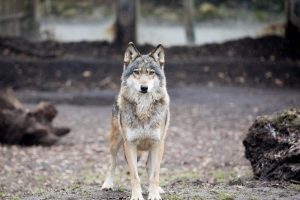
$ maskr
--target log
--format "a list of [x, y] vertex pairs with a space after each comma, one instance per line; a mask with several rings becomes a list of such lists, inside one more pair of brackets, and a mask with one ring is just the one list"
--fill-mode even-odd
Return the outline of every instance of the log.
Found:
[[291, 108], [293, 109], [288, 109], [281, 112], [266, 116], [261, 116], [257, 118], [252, 126], [251, 126], [247, 135], [243, 142], [245, 149], [245, 156], [251, 163], [254, 175], [256, 178], [264, 180], [281, 180], [300, 181], [300, 108]]
[[0, 91], [0, 143], [14, 145], [12, 144], [17, 144], [26, 146], [35, 145], [40, 145], [49, 146], [54, 144], [59, 141], [62, 136], [64, 136], [70, 132], [70, 129], [66, 127], [54, 127], [52, 124], [53, 119], [55, 118], [58, 112], [54, 105], [48, 102], [43, 102], [39, 103], [35, 109], [31, 110], [26, 109], [22, 104], [16, 97], [11, 90], [7, 90], [3, 91]]

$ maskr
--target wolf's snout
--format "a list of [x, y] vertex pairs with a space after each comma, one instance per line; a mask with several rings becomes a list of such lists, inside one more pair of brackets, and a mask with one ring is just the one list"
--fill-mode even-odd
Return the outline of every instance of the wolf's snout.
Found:
[[141, 88], [140, 88], [142, 93], [147, 93], [148, 89], [148, 86], [141, 86]]

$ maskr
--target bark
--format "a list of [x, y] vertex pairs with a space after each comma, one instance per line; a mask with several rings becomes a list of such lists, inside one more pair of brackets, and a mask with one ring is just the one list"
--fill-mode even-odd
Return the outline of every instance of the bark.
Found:
[[287, 18], [286, 29], [285, 34], [286, 38], [296, 45], [299, 45], [300, 43], [300, 2], [298, 1], [293, 0], [290, 0], [286, 1]]
[[247, 135], [243, 142], [246, 150], [245, 152], [246, 158], [250, 160], [255, 177], [265, 180], [289, 180], [300, 181], [300, 108], [295, 108], [293, 109], [286, 110], [280, 113], [275, 113], [271, 115], [258, 117], [252, 126], [251, 126]]

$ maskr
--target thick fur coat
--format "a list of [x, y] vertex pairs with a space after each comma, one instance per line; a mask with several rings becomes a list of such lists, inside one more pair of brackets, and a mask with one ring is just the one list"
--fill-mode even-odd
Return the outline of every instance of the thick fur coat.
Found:
[[159, 186], [159, 171], [164, 149], [164, 143], [169, 122], [169, 96], [166, 87], [166, 80], [164, 72], [164, 51], [161, 45], [158, 45], [154, 51], [146, 55], [141, 55], [136, 48], [133, 43], [129, 43], [128, 47], [125, 53], [124, 60], [124, 68], [121, 79], [122, 80], [120, 92], [116, 101], [113, 107], [112, 124], [112, 129], [110, 135], [110, 142], [111, 164], [108, 175], [102, 187], [104, 189], [111, 189], [113, 186], [113, 179], [116, 161], [116, 156], [119, 149], [123, 145], [130, 172], [132, 192], [131, 200], [143, 200], [142, 192], [139, 177], [137, 171], [137, 151], [142, 150], [149, 151], [147, 163], [147, 170], [149, 178], [149, 193], [148, 200], [161, 199], [160, 195], [163, 191]]

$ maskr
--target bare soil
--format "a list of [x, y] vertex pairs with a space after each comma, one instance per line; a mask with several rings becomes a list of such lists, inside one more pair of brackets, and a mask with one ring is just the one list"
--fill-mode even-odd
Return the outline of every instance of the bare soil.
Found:
[[[163, 199], [300, 199], [299, 193], [300, 189], [298, 184], [286, 182], [263, 182], [254, 180], [249, 162], [245, 158], [242, 142], [250, 126], [257, 115], [268, 114], [292, 106], [299, 106], [300, 98], [300, 52], [298, 47], [281, 37], [269, 36], [257, 39], [248, 38], [224, 43], [190, 47], [174, 47], [166, 48], [167, 65], [166, 71], [171, 98], [171, 121], [161, 173], [161, 183], [166, 192]], [[30, 107], [41, 100], [48, 100], [56, 104], [59, 114], [54, 124], [72, 127], [71, 133], [54, 146], [50, 147], [35, 146], [26, 148], [18, 146], [0, 145], [0, 199], [127, 199], [130, 194], [129, 179], [126, 163], [121, 152], [118, 165], [115, 191], [100, 191], [108, 165], [108, 134], [110, 126], [111, 106], [117, 92], [122, 68], [122, 57], [125, 48], [102, 42], [61, 43], [48, 41], [35, 43], [20, 39], [0, 38], [0, 87], [10, 86], [17, 90], [18, 97]], [[140, 171], [144, 188], [146, 188], [146, 177], [144, 167], [146, 155], [142, 155]], [[153, 45], [139, 46], [140, 51], [145, 53], [151, 50]]]
[[[267, 36], [258, 39], [247, 38], [231, 41], [220, 44], [212, 44], [201, 46], [177, 46], [166, 48], [166, 65], [169, 87], [174, 87], [193, 84], [216, 85], [235, 85], [281, 87], [287, 87], [300, 88], [300, 50], [296, 44], [282, 37], [274, 36]], [[104, 42], [88, 42], [62, 43], [49, 41], [45, 42], [30, 42], [22, 39], [0, 38], [0, 63], [1, 67], [0, 76], [0, 87], [5, 87], [9, 86], [18, 89], [52, 90], [65, 89], [63, 90], [90, 89], [116, 89], [119, 85], [120, 76], [122, 69], [122, 60], [125, 47], [115, 45]], [[147, 53], [155, 47], [149, 45], [137, 46], [142, 53]]]
[[[300, 199], [299, 185], [287, 182], [265, 182], [254, 180], [249, 162], [244, 158], [244, 149], [242, 142], [249, 127], [257, 115], [268, 114], [292, 106], [299, 106], [300, 98], [300, 93], [298, 89], [263, 88], [231, 86], [208, 86], [194, 85], [194, 86], [170, 88], [171, 101], [171, 122], [166, 143], [166, 149], [162, 165], [161, 182], [166, 192], [162, 197], [166, 199]], [[5, 199], [117, 199], [126, 199], [130, 196], [129, 177], [127, 171], [127, 166], [121, 152], [119, 156], [115, 191], [100, 191], [108, 165], [108, 132], [110, 127], [111, 105], [117, 90], [74, 92], [42, 92], [22, 90], [16, 93], [30, 107], [34, 101], [42, 100], [49, 100], [57, 104], [59, 115], [55, 122], [58, 125], [66, 125], [72, 128], [72, 132], [57, 145], [50, 147], [43, 147], [37, 146], [26, 148], [18, 146], [0, 146], [0, 198]], [[140, 170], [145, 193], [146, 191], [146, 178], [144, 166], [146, 155], [142, 155]], [[85, 100], [80, 102], [77, 98]]]

